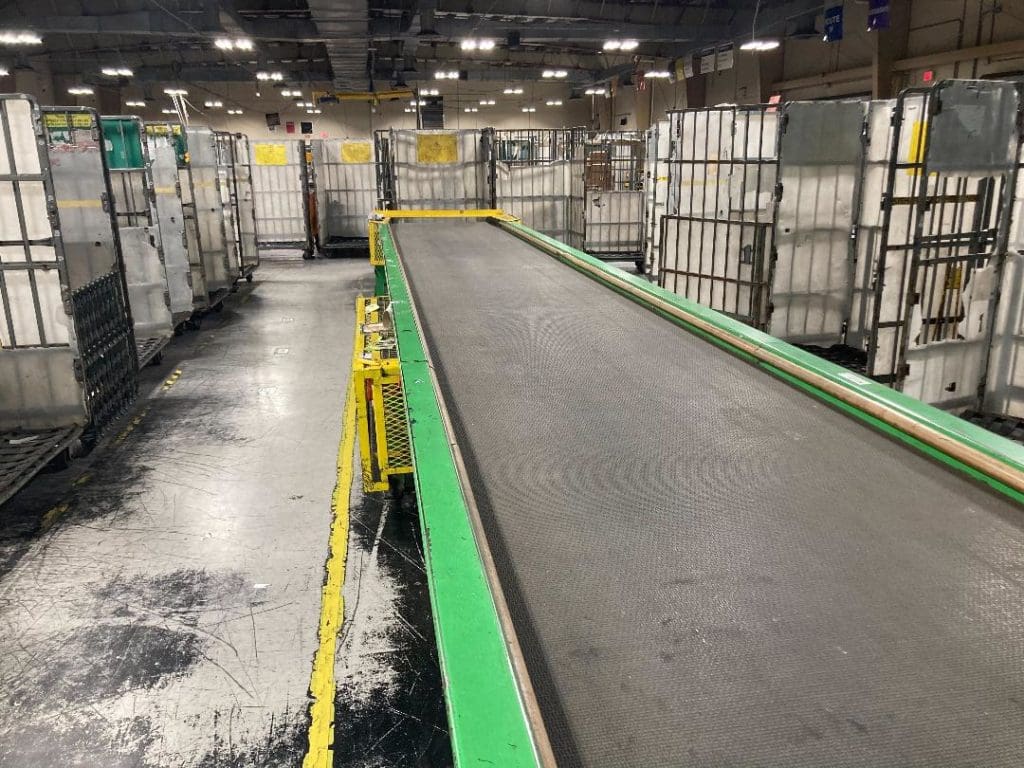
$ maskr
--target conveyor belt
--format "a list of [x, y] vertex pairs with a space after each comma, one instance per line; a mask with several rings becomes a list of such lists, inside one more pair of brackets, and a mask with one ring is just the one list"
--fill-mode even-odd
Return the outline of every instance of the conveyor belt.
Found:
[[560, 766], [1024, 766], [1024, 514], [1013, 504], [659, 317], [486, 222], [405, 221], [395, 224], [398, 246], [540, 705]]

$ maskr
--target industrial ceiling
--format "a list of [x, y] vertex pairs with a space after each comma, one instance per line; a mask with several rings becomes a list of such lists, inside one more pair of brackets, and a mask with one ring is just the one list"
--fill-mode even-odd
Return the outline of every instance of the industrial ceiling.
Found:
[[[566, 70], [566, 82], [576, 86], [602, 82], [644, 63], [662, 62], [713, 45], [764, 35], [782, 36], [808, 27], [821, 9], [821, 0], [645, 0], [599, 2], [595, 0], [521, 0], [517, 2], [458, 0], [175, 0], [15, 0], [6, 4], [2, 28], [30, 31], [42, 37], [41, 45], [0, 47], [0, 66], [28, 69], [44, 64], [55, 77], [74, 77], [87, 85], [117, 85], [100, 72], [106, 66], [130, 70], [133, 83], [223, 83], [253, 81], [259, 71], [281, 72], [281, 85], [331, 84], [338, 91], [380, 91], [434, 77], [438, 67], [459, 72], [462, 80], [535, 81], [551, 66]], [[224, 50], [213, 45], [216, 39], [224, 37], [252, 40], [250, 50]], [[637, 42], [631, 50], [608, 51], [603, 48], [610, 38]], [[464, 50], [463, 40], [487, 40], [488, 50]]]

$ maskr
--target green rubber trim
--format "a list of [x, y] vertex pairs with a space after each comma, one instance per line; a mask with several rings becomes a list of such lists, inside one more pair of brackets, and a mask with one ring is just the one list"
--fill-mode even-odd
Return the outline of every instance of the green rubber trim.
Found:
[[450, 737], [456, 767], [499, 766], [503, 768], [538, 768], [540, 764], [498, 615], [479, 552], [460, 479], [433, 384], [432, 374], [390, 228], [382, 224], [377, 231], [383, 247], [386, 276], [398, 346], [402, 381], [407, 408], [426, 570], [446, 703]]
[[1024, 495], [1002, 482], [975, 468], [796, 377], [744, 352], [719, 338], [705, 333], [695, 326], [644, 301], [645, 297], [656, 298], [678, 308], [740, 341], [754, 345], [813, 374], [823, 378], [995, 460], [1016, 471], [1024, 473], [1024, 447], [969, 422], [807, 352], [716, 311], [695, 303], [649, 282], [640, 276], [630, 274], [517, 222], [494, 221], [498, 226], [546, 246], [544, 250], [573, 268], [575, 259], [597, 268], [600, 273], [627, 283], [631, 290], [625, 290], [586, 270], [582, 273], [694, 333], [739, 356], [825, 402], [1009, 497], [1024, 505]]

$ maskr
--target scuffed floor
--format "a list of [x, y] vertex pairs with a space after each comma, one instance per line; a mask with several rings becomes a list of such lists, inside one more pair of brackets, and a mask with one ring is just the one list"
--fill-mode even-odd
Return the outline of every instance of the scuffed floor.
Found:
[[[298, 766], [306, 748], [310, 664], [315, 647], [340, 424], [351, 351], [354, 296], [373, 285], [366, 261], [265, 261], [254, 283], [228, 299], [224, 311], [204, 318], [201, 331], [174, 339], [161, 366], [144, 371], [141, 403], [101, 448], [66, 471], [42, 475], [0, 511], [0, 766], [15, 768], [55, 765], [114, 768], [122, 766]], [[415, 512], [355, 494], [344, 635], [339, 645], [337, 765], [446, 765], [447, 743]]]

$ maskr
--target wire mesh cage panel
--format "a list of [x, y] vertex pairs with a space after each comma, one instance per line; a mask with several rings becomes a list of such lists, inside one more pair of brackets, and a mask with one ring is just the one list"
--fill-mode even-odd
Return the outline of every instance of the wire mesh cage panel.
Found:
[[860, 101], [791, 102], [783, 107], [780, 135], [771, 276], [769, 332], [775, 336], [796, 343], [830, 346], [843, 343], [851, 311], [854, 260], [856, 252], [853, 236], [863, 160], [865, 103]]
[[258, 234], [255, 212], [255, 197], [252, 180], [251, 152], [249, 139], [245, 134], [235, 133], [232, 140], [232, 152], [233, 178], [232, 199], [235, 210], [236, 238], [238, 243], [240, 267], [240, 276], [249, 280], [260, 263], [260, 258], [258, 246]]
[[675, 212], [669, 205], [669, 162], [673, 146], [669, 121], [663, 120], [655, 123], [647, 133], [646, 164], [644, 190], [644, 254], [643, 263], [644, 271], [656, 279], [660, 263], [660, 232], [662, 215]]
[[316, 173], [320, 247], [326, 249], [345, 241], [366, 239], [367, 235], [367, 220], [377, 205], [377, 180], [374, 162], [374, 147], [370, 140], [322, 140], [313, 143], [313, 160]]
[[926, 402], [949, 408], [977, 405], [988, 359], [999, 271], [1006, 250], [1019, 147], [1020, 90], [1014, 83], [948, 80], [929, 90], [910, 89], [899, 96], [895, 107], [886, 187], [882, 202], [883, 222], [875, 269], [873, 315], [868, 352], [869, 373]]
[[137, 388], [137, 365], [118, 238], [111, 212], [111, 195], [98, 117], [93, 110], [73, 109], [39, 109], [28, 96], [0, 96], [0, 240], [0, 498], [2, 502], [84, 430], [98, 434], [133, 401]]
[[178, 178], [178, 166], [175, 148], [166, 136], [146, 135], [153, 185], [153, 198], [157, 225], [164, 258], [164, 267], [167, 280], [170, 310], [175, 324], [191, 315], [193, 298], [188, 253], [185, 238], [184, 214]]
[[659, 281], [662, 287], [762, 329], [767, 325], [769, 261], [777, 165], [778, 114], [775, 107], [759, 106], [684, 110], [670, 113], [670, 133], [674, 146], [669, 162], [669, 203], [678, 213], [662, 216]]
[[525, 225], [565, 242], [569, 242], [569, 202], [572, 177], [580, 168], [573, 160], [574, 150], [582, 139], [582, 129], [514, 129], [494, 131], [495, 193], [497, 207], [521, 219]]
[[197, 242], [202, 259], [205, 287], [208, 294], [218, 294], [231, 288], [237, 276], [237, 262], [234, 258], [233, 240], [229, 243], [227, 224], [230, 220], [230, 203], [222, 191], [221, 170], [214, 134], [210, 128], [189, 126], [185, 128], [188, 150], [192, 192], [195, 211]]
[[127, 288], [139, 361], [142, 366], [163, 347], [173, 334], [174, 323], [171, 312], [169, 292], [153, 197], [153, 183], [142, 121], [134, 117], [105, 117], [101, 121], [113, 196], [113, 208], [123, 255]]
[[251, 141], [251, 163], [258, 241], [261, 246], [281, 246], [307, 248], [311, 239], [309, 228], [308, 173], [304, 140]]
[[386, 158], [390, 160], [384, 188], [393, 190], [392, 207], [403, 209], [474, 209], [494, 207], [491, 173], [491, 131], [487, 129], [475, 130], [426, 130], [392, 129], [388, 137]]
[[243, 134], [217, 131], [214, 133], [217, 150], [221, 199], [225, 206], [225, 230], [227, 238], [229, 259], [236, 269], [236, 276], [250, 279], [260, 260], [256, 243], [255, 212], [252, 192], [248, 140]]
[[593, 134], [586, 139], [583, 150], [583, 165], [585, 200], [584, 216], [585, 230], [583, 249], [597, 257], [642, 259], [644, 239], [643, 227], [645, 158], [646, 142], [643, 132], [624, 131]]

